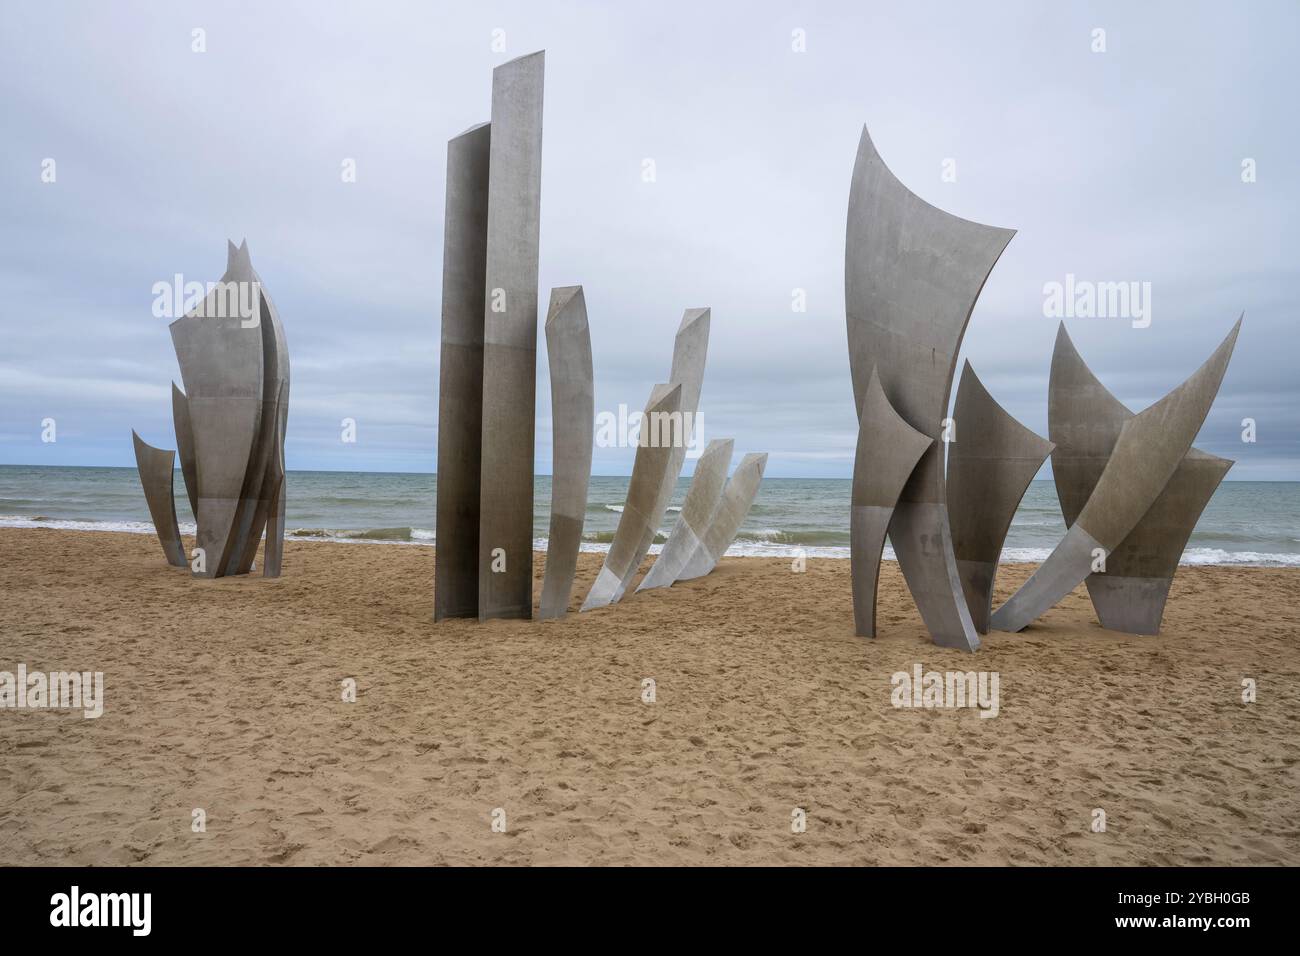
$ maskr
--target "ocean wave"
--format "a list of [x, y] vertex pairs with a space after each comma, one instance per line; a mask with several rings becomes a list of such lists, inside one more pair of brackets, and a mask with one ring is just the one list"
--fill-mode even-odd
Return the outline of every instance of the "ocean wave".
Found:
[[[814, 558], [822, 558], [840, 560], [850, 558], [850, 549], [846, 546], [829, 546], [799, 545], [753, 538], [745, 539], [738, 537], [726, 551], [725, 556], [731, 557]], [[887, 546], [884, 550], [884, 560], [894, 560], [893, 551]]]
[[[415, 533], [411, 527], [392, 527], [387, 528], [353, 529], [300, 528], [286, 532], [287, 536], [295, 538], [341, 541], [413, 542]], [[431, 540], [432, 532], [430, 536], [427, 540]]]
[[849, 534], [841, 531], [784, 531], [774, 528], [767, 528], [754, 531], [742, 530], [737, 536], [737, 542], [765, 542], [806, 547], [810, 546], [823, 548], [837, 546], [847, 548], [849, 544]]
[[1018, 547], [1014, 548], [1004, 548], [1000, 559], [1001, 563], [1042, 563], [1050, 554], [1053, 548], [1037, 548]]
[[348, 496], [318, 495], [312, 497], [312, 504], [318, 507], [324, 505], [358, 506], [372, 508], [385, 501], [398, 500], [379, 495], [373, 496]]
[[[612, 543], [617, 532], [615, 531], [601, 531], [599, 532], [586, 532], [582, 535], [582, 539], [585, 543], [610, 545]], [[654, 543], [665, 543], [668, 537], [668, 533], [661, 529], [655, 532]]]
[[1229, 528], [1219, 528], [1194, 531], [1190, 539], [1191, 545], [1196, 545], [1198, 541], [1226, 542], [1230, 545], [1235, 544], [1258, 547], [1271, 542], [1275, 542], [1284, 545], [1297, 539], [1283, 534], [1275, 534], [1272, 528], [1261, 527], [1257, 532], [1240, 531]]
[[[41, 515], [34, 516], [0, 515], [0, 527], [43, 528], [59, 530], [145, 534], [156, 534], [156, 530], [152, 522], [70, 519], [56, 519]], [[196, 529], [193, 523], [186, 522], [178, 524], [182, 535], [193, 535]]]
[[[772, 528], [741, 532], [727, 551], [728, 556], [782, 557], [791, 558], [801, 555], [811, 558], [848, 559], [851, 553], [843, 534], [832, 532], [785, 532]], [[401, 526], [386, 528], [339, 529], [323, 528], [297, 528], [286, 532], [287, 538], [302, 541], [433, 546], [436, 539], [434, 530]], [[1280, 567], [1300, 567], [1300, 554], [1190, 546], [1182, 556], [1179, 564], [1201, 566]], [[58, 519], [42, 515], [29, 516], [0, 514], [0, 527], [43, 528], [74, 531], [155, 534], [154, 526], [149, 521]], [[1010, 547], [1004, 549], [1001, 559], [1003, 563], [1042, 563], [1052, 551], [1050, 547]], [[583, 534], [581, 551], [591, 553], [606, 553], [615, 536], [615, 531], [596, 531]], [[660, 528], [649, 553], [658, 554], [668, 534]], [[180, 523], [181, 534], [191, 536], [195, 533], [194, 523]], [[534, 538], [534, 549], [545, 551], [548, 543], [545, 537]], [[896, 560], [892, 548], [886, 545], [883, 556], [885, 560]]]
[[1224, 565], [1247, 566], [1300, 567], [1300, 555], [1249, 551], [1229, 551], [1213, 548], [1189, 548], [1183, 554], [1179, 564], [1189, 565]]

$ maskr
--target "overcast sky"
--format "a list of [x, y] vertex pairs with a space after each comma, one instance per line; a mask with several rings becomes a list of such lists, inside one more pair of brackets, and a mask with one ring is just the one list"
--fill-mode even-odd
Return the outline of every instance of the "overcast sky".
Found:
[[[244, 239], [286, 326], [293, 376], [287, 455], [290, 469], [434, 471], [446, 140], [490, 116], [491, 68], [520, 54], [546, 49], [540, 302], [554, 285], [584, 285], [595, 361], [597, 411], [642, 407], [652, 385], [667, 378], [674, 332], [686, 307], [712, 306], [712, 333], [702, 398], [705, 438], [735, 436], [737, 452], [770, 451], [769, 476], [848, 477], [856, 432], [846, 345], [843, 284], [845, 213], [856, 142], [865, 123], [889, 167], [919, 196], [960, 216], [1018, 230], [979, 298], [963, 349], [995, 397], [1027, 425], [1045, 434], [1047, 376], [1057, 320], [1044, 315], [1044, 283], [1065, 279], [1151, 282], [1152, 324], [1139, 330], [1127, 319], [1074, 318], [1066, 323], [1085, 360], [1121, 399], [1138, 411], [1189, 376], [1245, 311], [1238, 350], [1197, 445], [1238, 460], [1232, 479], [1300, 479], [1297, 355], [1298, 219], [1296, 91], [1298, 3], [556, 3], [109, 3], [8, 0], [0, 39], [0, 463], [132, 465], [131, 427], [156, 446], [173, 447], [169, 382], [180, 379], [166, 322], [151, 313], [154, 282], [219, 278], [228, 238]], [[544, 336], [538, 334], [538, 472], [550, 472], [550, 414]], [[596, 474], [627, 474], [632, 450], [597, 448]], [[341, 442], [341, 419], [357, 420], [357, 443]], [[1244, 417], [1257, 420], [1258, 442], [1240, 441]], [[42, 419], [56, 419], [57, 442], [42, 443]], [[807, 312], [792, 310], [793, 289], [806, 290]], [[356, 182], [342, 182], [344, 160], [356, 160]], [[1246, 158], [1255, 160], [1256, 182], [1241, 181]], [[44, 160], [54, 159], [55, 182], [42, 182]], [[195, 28], [203, 29], [207, 52], [193, 52]]]

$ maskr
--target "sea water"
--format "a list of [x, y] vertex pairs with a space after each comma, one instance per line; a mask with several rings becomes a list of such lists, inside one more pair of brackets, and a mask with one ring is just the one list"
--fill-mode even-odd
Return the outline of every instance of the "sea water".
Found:
[[[437, 482], [434, 474], [292, 471], [287, 476], [287, 536], [294, 540], [324, 540], [434, 546]], [[154, 532], [136, 472], [131, 468], [0, 466], [0, 526], [64, 528], [91, 531]], [[1276, 566], [1300, 566], [1300, 482], [1227, 482], [1222, 483], [1204, 512], [1184, 554], [1182, 563]], [[846, 479], [767, 478], [728, 555], [848, 557], [850, 482]], [[1032, 482], [1011, 525], [1003, 556], [1006, 561], [1042, 561], [1066, 531], [1051, 479]], [[597, 552], [607, 550], [617, 527], [628, 485], [627, 477], [592, 477], [589, 490], [582, 550]], [[549, 522], [550, 477], [538, 476], [535, 482], [534, 535], [536, 546], [544, 550]], [[175, 474], [176, 509], [182, 533], [193, 533], [194, 523], [179, 470]], [[681, 479], [652, 551], [657, 551], [671, 529], [690, 483]]]

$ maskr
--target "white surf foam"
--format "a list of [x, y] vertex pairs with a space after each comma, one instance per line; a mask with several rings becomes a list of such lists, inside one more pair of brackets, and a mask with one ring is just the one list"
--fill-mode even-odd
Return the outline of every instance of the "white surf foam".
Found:
[[[735, 541], [727, 551], [727, 556], [782, 557], [794, 558], [801, 555], [812, 558], [845, 559], [850, 558], [850, 548], [839, 546], [807, 547], [767, 540], [781, 533], [775, 529], [762, 529], [747, 539]], [[1181, 557], [1181, 565], [1264, 567], [1300, 567], [1300, 554], [1202, 548], [1188, 548]], [[0, 527], [41, 528], [76, 531], [156, 534], [153, 523], [134, 521], [91, 521], [49, 518], [40, 516], [0, 515]], [[296, 536], [291, 529], [286, 535], [292, 540], [363, 544], [434, 546], [436, 538], [433, 530], [413, 528], [408, 541], [360, 538], [365, 529], [335, 530], [327, 529], [308, 535]], [[1051, 554], [1048, 548], [1005, 548], [1002, 554], [1003, 563], [1041, 563]], [[581, 551], [588, 553], [606, 553], [610, 543], [582, 541]], [[182, 535], [194, 535], [194, 523], [186, 522], [179, 525]], [[546, 550], [547, 538], [534, 539], [534, 549]], [[896, 560], [893, 550], [887, 545], [884, 550], [884, 560]], [[650, 554], [658, 554], [663, 547], [661, 539], [651, 546]], [[665, 539], [668, 533], [661, 529], [657, 537]], [[611, 510], [621, 511], [623, 507], [606, 505]]]

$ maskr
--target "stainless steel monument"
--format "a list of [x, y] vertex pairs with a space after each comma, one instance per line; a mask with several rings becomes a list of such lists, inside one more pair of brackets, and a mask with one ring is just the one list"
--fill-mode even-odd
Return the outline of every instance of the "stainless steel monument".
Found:
[[132, 435], [138, 471], [152, 521], [169, 564], [175, 567], [184, 568], [188, 565], [180, 535], [176, 513], [173, 487], [175, 456], [174, 451], [157, 448], [146, 443], [133, 430]]
[[[1095, 572], [1108, 573], [1108, 562], [1164, 492], [1188, 453], [1219, 389], [1241, 327], [1240, 318], [1222, 343], [1196, 373], [1154, 405], [1123, 421], [1099, 474], [1061, 542], [1025, 584], [992, 616], [991, 625], [999, 630], [1020, 631]], [[1058, 418], [1101, 422], [1095, 433], [1103, 441], [1107, 432], [1106, 417], [1114, 415], [1113, 398], [1084, 379], [1072, 388], [1063, 379], [1055, 390]], [[1060, 457], [1068, 471], [1056, 480], [1067, 491], [1062, 497], [1063, 509], [1075, 507], [1098, 460], [1097, 448], [1082, 444], [1090, 429], [1075, 429], [1078, 455]], [[1132, 581], [1118, 592], [1143, 604], [1158, 596]], [[1057, 350], [1063, 376], [1070, 361], [1068, 353]], [[1078, 402], [1081, 407], [1066, 414], [1061, 406]], [[1168, 518], [1156, 518], [1153, 524], [1168, 524]], [[1092, 418], [1104, 407], [1110, 410]], [[1189, 499], [1182, 498], [1184, 512]], [[1172, 501], [1166, 507], [1180, 508]]]
[[622, 582], [634, 576], [644, 555], [640, 544], [648, 534], [652, 539], [657, 523], [652, 517], [662, 486], [672, 464], [674, 444], [670, 437], [672, 428], [661, 423], [679, 417], [683, 387], [679, 384], [660, 383], [654, 386], [645, 410], [625, 504], [606, 559], [581, 608], [584, 612], [617, 602]]
[[1019, 505], [1029, 485], [1053, 449], [1053, 444], [1026, 428], [992, 399], [968, 362], [964, 365], [954, 408], [953, 432], [948, 443], [948, 508], [957, 567], [973, 623], [978, 633], [988, 634], [994, 583], [1006, 535]]
[[720, 501], [702, 537], [686, 560], [676, 580], [685, 580], [704, 576], [712, 572], [735, 538], [757, 497], [768, 457], [766, 453], [749, 453], [744, 456], [724, 488]]
[[[847, 218], [845, 272], [848, 342], [855, 408], [860, 413], [874, 368], [886, 401], [906, 425], [932, 440], [900, 492], [887, 531], [911, 593], [935, 643], [974, 651], [980, 644], [961, 585], [949, 528], [942, 434], [957, 357], [974, 304], [987, 277], [1015, 232], [957, 218], [927, 203], [908, 190], [884, 164], [864, 126], [853, 171]], [[906, 464], [889, 460], [900, 453], [890, 444], [871, 444], [858, 456], [864, 471]], [[861, 561], [865, 573], [871, 561]]]
[[859, 410], [859, 428], [853, 477], [850, 521], [851, 571], [856, 634], [874, 638], [878, 579], [885, 541], [902, 491], [921, 459], [935, 444], [934, 439], [913, 428], [897, 413], [884, 394], [877, 371], [873, 367]]
[[[197, 525], [195, 550], [188, 563], [194, 576], [215, 577], [249, 572], [265, 532], [264, 576], [277, 577], [281, 570], [284, 527], [285, 481], [284, 445], [289, 401], [290, 371], [285, 334], [276, 309], [252, 263], [246, 243], [228, 243], [227, 270], [192, 309], [169, 326], [186, 391], [173, 386], [173, 415], [184, 480]], [[149, 503], [156, 524], [175, 525], [174, 504], [170, 516], [159, 514], [152, 496]], [[173, 550], [164, 539], [169, 561], [175, 564]], [[159, 526], [160, 539], [171, 533]], [[142, 482], [147, 468], [141, 464]]]
[[[685, 311], [676, 335], [668, 385], [681, 388], [680, 404], [662, 428], [660, 422], [650, 423], [656, 432], [655, 442], [667, 442], [669, 453], [653, 499], [635, 503], [639, 517], [636, 527], [638, 536], [625, 560], [621, 560], [616, 571], [610, 563], [615, 552], [612, 548], [582, 610], [619, 601], [625, 595], [654, 540], [672, 497], [694, 430], [705, 367], [711, 316], [710, 308], [693, 308]], [[637, 483], [637, 467], [660, 467], [659, 458], [638, 456], [634, 464], [632, 482]], [[630, 486], [625, 510], [633, 504]], [[619, 533], [623, 533], [624, 525], [620, 520]]]
[[444, 235], [435, 586], [435, 619], [478, 615], [478, 619], [532, 617], [534, 443], [544, 50], [503, 63], [493, 71], [491, 122], [474, 127], [449, 142]]
[[536, 359], [544, 52], [537, 52], [505, 63], [493, 71], [492, 116], [488, 180], [483, 349], [478, 608], [478, 618], [532, 618], [533, 516]]
[[491, 125], [481, 123], [448, 142], [444, 235], [436, 492], [435, 621], [451, 617], [474, 617], [478, 615], [481, 449], [483, 402], [483, 341], [485, 314], [488, 173]]
[[[945, 419], [957, 356], [973, 306], [991, 270], [1014, 233], [953, 217], [916, 197], [887, 169], [864, 128], [854, 168], [848, 208], [845, 279], [849, 354], [859, 428], [851, 513], [852, 578], [857, 633], [874, 636], [876, 585], [885, 536], [891, 541], [908, 586], [935, 643], [974, 651], [989, 628], [1019, 631], [1085, 580], [1103, 626], [1139, 633], [1157, 633], [1176, 566], [1198, 517], [1232, 463], [1190, 447], [1218, 391], [1240, 328], [1240, 321], [1198, 373], [1153, 406], [1135, 416], [1105, 390], [1079, 358], [1062, 326], [1053, 360], [1049, 404], [1050, 442], [1022, 427], [993, 400], [967, 364], [952, 420]], [[1049, 453], [1068, 532], [1055, 551], [1007, 603], [990, 615], [994, 581], [1005, 537], [1020, 500]]]
[[637, 591], [670, 586], [676, 581], [703, 540], [720, 503], [734, 448], [734, 439], [716, 439], [709, 442], [696, 463], [690, 487], [677, 520], [657, 559], [638, 586]]
[[[1158, 634], [1169, 589], [1181, 555], [1200, 515], [1233, 462], [1194, 448], [1188, 450], [1164, 489], [1141, 519], [1106, 559], [1104, 572], [1088, 574], [1086, 582], [1094, 608], [1104, 628], [1140, 634]], [[1135, 416], [1104, 387], [1083, 361], [1062, 323], [1058, 330], [1049, 383], [1049, 432], [1056, 446], [1052, 454], [1053, 476], [1066, 527], [1074, 524], [1105, 469], [1126, 422]]]
[[545, 325], [552, 403], [552, 494], [546, 565], [538, 616], [544, 619], [563, 617], [570, 601], [585, 518], [593, 448], [594, 410], [594, 384], [590, 336], [584, 294], [581, 286], [553, 289]]

